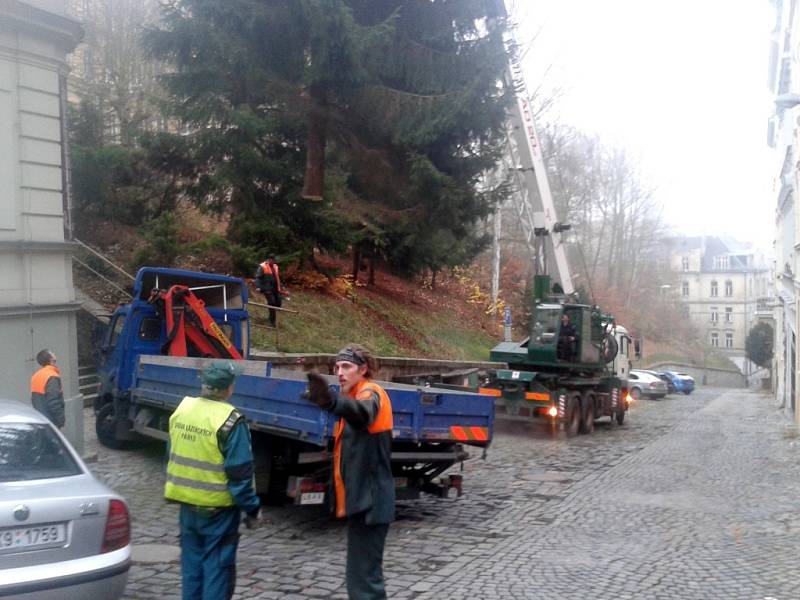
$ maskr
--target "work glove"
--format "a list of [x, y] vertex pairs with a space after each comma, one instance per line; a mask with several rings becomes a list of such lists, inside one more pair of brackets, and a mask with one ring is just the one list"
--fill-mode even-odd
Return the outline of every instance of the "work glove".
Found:
[[244, 522], [246, 529], [251, 530], [257, 528], [259, 525], [260, 512], [260, 508], [258, 508], [250, 512], [245, 515]]
[[335, 400], [334, 396], [330, 389], [326, 380], [320, 374], [313, 372], [307, 373], [308, 383], [308, 390], [305, 395], [308, 399], [316, 404], [322, 409], [327, 410], [334, 404]]

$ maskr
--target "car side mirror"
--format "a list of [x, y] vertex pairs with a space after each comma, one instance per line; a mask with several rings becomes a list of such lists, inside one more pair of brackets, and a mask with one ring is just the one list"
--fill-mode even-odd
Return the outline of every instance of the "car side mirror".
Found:
[[634, 352], [635, 358], [636, 360], [640, 360], [642, 356], [642, 343], [640, 339], [636, 339], [635, 341], [634, 339]]

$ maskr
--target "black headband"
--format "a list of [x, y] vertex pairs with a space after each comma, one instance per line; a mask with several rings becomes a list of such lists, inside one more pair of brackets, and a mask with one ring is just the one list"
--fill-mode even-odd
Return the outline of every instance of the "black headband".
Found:
[[339, 351], [336, 357], [336, 362], [343, 361], [347, 361], [358, 365], [362, 365], [366, 364], [366, 361], [359, 351], [355, 350], [350, 347], [346, 347]]

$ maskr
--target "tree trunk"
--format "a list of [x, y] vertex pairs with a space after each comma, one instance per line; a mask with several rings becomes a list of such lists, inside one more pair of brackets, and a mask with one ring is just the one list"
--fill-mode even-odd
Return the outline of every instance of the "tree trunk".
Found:
[[359, 270], [361, 259], [361, 253], [359, 249], [355, 246], [353, 246], [352, 251], [352, 276], [354, 285], [358, 282]]
[[368, 260], [368, 285], [373, 286], [375, 285], [375, 258], [371, 256]]
[[432, 290], [436, 290], [436, 278], [438, 271], [439, 270], [433, 270], [431, 276], [431, 284]]
[[317, 201], [322, 200], [324, 188], [326, 136], [327, 123], [326, 116], [326, 101], [325, 92], [313, 87], [310, 91], [310, 96], [312, 101], [309, 114], [306, 162], [302, 195], [304, 199]]

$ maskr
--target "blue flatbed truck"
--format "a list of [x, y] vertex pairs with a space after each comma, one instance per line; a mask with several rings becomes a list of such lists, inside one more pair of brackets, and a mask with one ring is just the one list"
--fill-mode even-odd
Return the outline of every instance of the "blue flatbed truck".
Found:
[[[160, 268], [142, 268], [136, 276], [133, 300], [115, 310], [99, 349], [101, 357], [99, 393], [95, 405], [97, 436], [103, 444], [118, 449], [143, 436], [167, 440], [168, 418], [184, 396], [200, 394], [199, 371], [210, 358], [199, 356], [171, 356], [162, 354], [170, 341], [165, 319], [153, 297], [153, 290], [163, 290], [175, 285], [187, 286], [202, 302], [206, 311], [245, 360], [249, 351], [249, 321], [247, 311], [247, 285], [240, 279], [219, 275]], [[333, 427], [337, 418], [302, 398], [307, 386], [304, 372], [273, 368], [267, 361], [243, 360], [244, 372], [237, 380], [231, 402], [247, 419], [253, 436], [257, 491], [277, 499], [288, 497], [298, 504], [323, 503], [330, 473]], [[391, 399], [394, 417], [392, 464], [399, 497], [413, 497], [421, 491], [443, 495], [461, 495], [461, 476], [445, 472], [468, 458], [467, 446], [485, 451], [491, 443], [494, 421], [494, 397], [466, 391], [381, 382]], [[329, 376], [331, 387], [338, 392], [337, 379]]]

